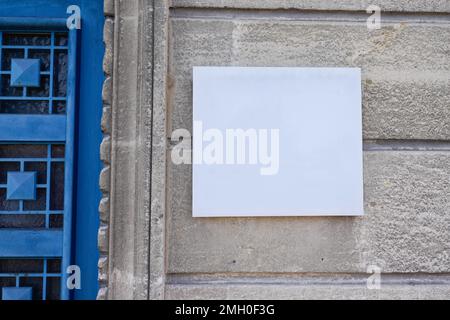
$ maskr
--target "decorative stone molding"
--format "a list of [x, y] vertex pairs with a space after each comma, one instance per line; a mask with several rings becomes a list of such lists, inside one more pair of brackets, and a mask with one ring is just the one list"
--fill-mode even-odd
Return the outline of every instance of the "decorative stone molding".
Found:
[[[409, 8], [382, 0], [384, 28], [377, 31], [366, 30], [365, 4], [350, 0], [343, 4], [328, 0], [313, 1], [275, 0], [246, 1], [236, 0], [105, 0], [105, 43], [102, 132], [101, 157], [105, 167], [99, 179], [103, 197], [99, 205], [101, 224], [98, 235], [100, 289], [97, 299], [198, 299], [202, 298], [239, 299], [251, 297], [261, 299], [288, 298], [449, 298], [448, 255], [444, 254], [449, 238], [443, 227], [448, 220], [447, 182], [449, 140], [448, 131], [442, 121], [448, 113], [446, 108], [448, 80], [444, 38], [448, 33], [448, 4], [443, 0], [429, 8], [418, 1], [404, 1]], [[193, 65], [337, 66], [363, 66], [365, 177], [366, 216], [362, 219], [338, 218], [268, 218], [256, 219], [240, 218], [199, 220], [191, 218], [191, 167], [173, 167], [169, 161], [167, 144], [171, 129], [189, 128], [192, 114], [191, 71]], [[367, 266], [381, 266], [383, 274], [383, 290], [367, 289]], [[397, 28], [397, 22], [406, 20], [405, 27]], [[430, 46], [424, 46], [422, 39], [428, 39]], [[443, 51], [428, 49], [443, 46]]]
[[[164, 238], [165, 170], [166, 135], [165, 128], [165, 78], [166, 72], [164, 60], [168, 57], [162, 45], [157, 50], [162, 63], [155, 67], [154, 37], [166, 38], [166, 1], [126, 0], [105, 0], [104, 5], [105, 21], [104, 34], [105, 52], [103, 66], [105, 77], [103, 88], [103, 114], [101, 126], [104, 137], [100, 149], [104, 167], [100, 176], [100, 188], [103, 194], [99, 207], [101, 225], [98, 234], [98, 243], [100, 258], [98, 263], [100, 288], [97, 299], [143, 299], [163, 297], [164, 277]], [[155, 19], [160, 19], [163, 28], [155, 35], [154, 27]], [[155, 255], [156, 259], [150, 259], [148, 255]], [[156, 80], [157, 91], [152, 86]]]
[[112, 88], [114, 33], [114, 0], [105, 0], [104, 5], [105, 22], [103, 35], [105, 47], [105, 51], [103, 63], [103, 68], [105, 76], [102, 93], [103, 108], [101, 124], [101, 128], [103, 135], [103, 140], [100, 147], [100, 156], [104, 166], [101, 172], [99, 182], [100, 188], [102, 195], [99, 206], [100, 227], [98, 233], [98, 245], [100, 257], [98, 263], [98, 271], [99, 290], [97, 298], [103, 300], [107, 298], [108, 264], [108, 238], [110, 215], [110, 188], [111, 148], [111, 113], [112, 97], [113, 93]]
[[149, 269], [149, 299], [165, 299], [166, 271], [166, 211], [167, 149], [167, 135], [168, 137], [167, 121], [168, 60], [169, 60], [168, 50], [169, 36], [169, 1], [163, 0], [154, 0], [153, 21], [152, 26], [153, 32], [151, 37], [147, 36], [145, 41], [147, 50], [152, 50], [152, 115], [151, 148], [151, 192], [150, 203], [151, 207]]

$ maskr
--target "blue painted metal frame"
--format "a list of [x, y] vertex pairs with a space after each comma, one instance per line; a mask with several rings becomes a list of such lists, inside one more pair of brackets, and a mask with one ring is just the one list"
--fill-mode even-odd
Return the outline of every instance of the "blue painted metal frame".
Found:
[[[75, 136], [76, 96], [76, 83], [77, 75], [76, 71], [77, 61], [77, 29], [69, 31], [68, 73], [67, 84], [67, 96], [66, 115], [67, 119], [66, 132], [65, 167], [65, 172], [64, 221], [63, 257], [62, 262], [63, 277], [61, 279], [61, 288], [67, 288], [66, 284], [68, 276], [66, 271], [72, 260], [72, 248], [73, 196], [74, 154], [75, 142], [74, 144]], [[66, 300], [69, 299], [69, 290], [62, 290], [62, 299]], [[67, 146], [70, 141], [69, 148]]]
[[[38, 16], [30, 17], [21, 16], [19, 20], [16, 16], [20, 16], [21, 11], [18, 5], [13, 4], [18, 1], [10, 1], [11, 10], [17, 7], [18, 10], [15, 12], [15, 16], [8, 17], [6, 16], [0, 16], [0, 24], [3, 28], [13, 30], [25, 30], [59, 29], [66, 24], [66, 18], [46, 18], [43, 22]], [[22, 1], [24, 6], [32, 7], [34, 2], [38, 3], [38, 1], [32, 1], [27, 3], [27, 1]], [[1, 5], [8, 4], [6, 2]]]
[[41, 73], [40, 68], [40, 59], [20, 59], [13, 58], [11, 61], [11, 70], [10, 87], [40, 87], [40, 77]]
[[36, 200], [37, 176], [37, 172], [28, 172], [12, 171], [8, 171], [7, 174], [7, 187], [6, 185], [7, 193], [6, 200]]
[[8, 243], [8, 246], [0, 246], [0, 256], [14, 258], [27, 258], [40, 257], [44, 258], [57, 257], [61, 257], [63, 253], [63, 232], [58, 230], [48, 230], [44, 231], [40, 230], [3, 230], [0, 233], [0, 243]]
[[[5, 128], [0, 135], [0, 142], [35, 142], [39, 143], [52, 142], [65, 142], [64, 175], [64, 224], [63, 231], [23, 230], [16, 230], [0, 229], [0, 243], [8, 243], [8, 246], [0, 246], [0, 257], [18, 257], [22, 258], [33, 257], [42, 258], [61, 257], [61, 299], [68, 300], [71, 294], [66, 284], [68, 275], [65, 271], [73, 261], [72, 251], [73, 205], [73, 186], [74, 164], [75, 134], [77, 67], [77, 29], [68, 32], [69, 37], [68, 52], [67, 88], [66, 99], [66, 115], [62, 116], [48, 115], [8, 115], [0, 114], [0, 124]], [[63, 25], [52, 25], [55, 29], [51, 30], [51, 59], [50, 76], [52, 79], [53, 69], [53, 58], [55, 30], [66, 31], [65, 20]], [[51, 80], [49, 96], [49, 113], [52, 113], [53, 99], [53, 84]], [[15, 22], [25, 28], [27, 27], [20, 23], [23, 19], [17, 17]], [[49, 210], [49, 192], [47, 187], [47, 210]], [[42, 26], [48, 25], [45, 19], [39, 19]], [[13, 24], [15, 19], [8, 19], [9, 23]], [[48, 213], [45, 223], [48, 227]], [[25, 57], [27, 53], [29, 48], [25, 48]], [[52, 151], [49, 146], [48, 156]], [[44, 280], [43, 287], [47, 286]], [[29, 100], [24, 95], [24, 100]], [[58, 20], [59, 24], [64, 21]], [[23, 170], [23, 161], [21, 165]]]
[[6, 287], [2, 288], [2, 300], [14, 300], [12, 301], [19, 300], [32, 300], [32, 288], [30, 287], [19, 287], [21, 288], [15, 287]]
[[21, 142], [51, 142], [66, 141], [66, 116], [60, 115], [0, 115], [0, 141]]
[[[98, 255], [97, 244], [97, 232], [99, 224], [98, 205], [101, 195], [98, 186], [98, 177], [102, 166], [99, 155], [99, 148], [102, 137], [100, 129], [100, 123], [102, 112], [101, 90], [104, 78], [102, 64], [104, 50], [103, 43], [103, 0], [1, 0], [0, 5], [0, 26], [11, 30], [18, 29], [37, 30], [46, 29], [53, 30], [65, 25], [67, 16], [66, 10], [69, 5], [79, 5], [82, 13], [82, 27], [78, 38], [79, 58], [77, 72], [79, 76], [77, 80], [78, 90], [76, 94], [78, 114], [76, 118], [77, 129], [75, 133], [76, 147], [74, 155], [75, 172], [74, 189], [74, 211], [74, 240], [72, 254], [74, 261], [82, 270], [82, 288], [73, 292], [72, 298], [79, 299], [95, 299], [98, 291], [97, 268]], [[27, 276], [57, 276], [61, 274], [30, 274]], [[17, 16], [22, 16], [18, 22]]]

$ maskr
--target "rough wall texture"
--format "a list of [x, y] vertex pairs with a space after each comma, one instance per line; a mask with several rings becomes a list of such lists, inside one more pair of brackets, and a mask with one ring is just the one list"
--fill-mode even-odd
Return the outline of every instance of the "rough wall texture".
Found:
[[100, 202], [99, 207], [100, 225], [98, 235], [98, 244], [100, 255], [98, 264], [99, 272], [99, 290], [97, 299], [106, 299], [107, 295], [108, 269], [108, 248], [110, 213], [110, 180], [111, 158], [111, 110], [113, 91], [113, 81], [112, 77], [113, 69], [114, 23], [114, 1], [110, 0], [105, 0], [104, 5], [105, 18], [104, 31], [104, 36], [105, 52], [103, 64], [103, 68], [105, 76], [102, 93], [103, 105], [103, 110], [101, 127], [103, 134], [103, 140], [100, 148], [100, 155], [104, 165], [99, 182], [103, 196]]
[[[450, 35], [448, 16], [428, 12], [448, 12], [448, 2], [435, 3], [431, 6], [423, 6], [423, 2], [413, 1], [396, 2], [382, 1], [379, 5], [391, 12], [382, 12], [382, 29], [370, 31], [366, 25], [366, 4], [359, 1], [334, 2], [330, 1], [173, 1], [170, 15], [169, 74], [171, 81], [168, 111], [170, 130], [192, 127], [192, 67], [197, 65], [280, 66], [355, 66], [363, 68], [363, 135], [366, 146], [364, 161], [365, 216], [356, 218], [330, 217], [192, 219], [191, 214], [191, 167], [168, 164], [167, 253], [168, 286], [165, 293], [167, 298], [250, 297], [254, 294], [258, 297], [332, 298], [419, 297], [449, 297], [450, 246], [449, 157], [450, 120], [449, 72], [450, 52], [447, 39]], [[365, 273], [369, 265], [376, 265], [382, 269], [385, 289], [376, 294], [365, 289]], [[354, 279], [355, 291], [333, 277], [342, 273]], [[310, 273], [325, 277], [325, 285], [317, 289], [311, 282]], [[408, 287], [406, 282], [422, 279], [422, 286]], [[289, 277], [294, 289], [285, 283], [285, 277]], [[429, 281], [436, 282], [439, 289], [434, 290]], [[430, 273], [432, 278], [419, 278]], [[407, 15], [397, 11], [411, 11]], [[221, 282], [212, 275], [220, 276]]]
[[[112, 89], [112, 102], [105, 97], [105, 120], [111, 113], [112, 133], [106, 119], [102, 156], [106, 164], [101, 181], [105, 195], [99, 208], [103, 218], [98, 240], [103, 254], [99, 264], [103, 287], [98, 297], [119, 298], [185, 299], [208, 298], [415, 298], [450, 298], [450, 93], [450, 4], [447, 0], [423, 1], [359, 1], [231, 0], [213, 1], [205, 0], [116, 1], [116, 18], [106, 19], [105, 40], [107, 45], [105, 94]], [[354, 66], [362, 68], [365, 217], [217, 218], [191, 218], [191, 166], [174, 165], [168, 160], [170, 131], [180, 128], [192, 129], [192, 67], [200, 65], [245, 66]], [[369, 30], [365, 24], [369, 15], [364, 11], [369, 4], [379, 5], [381, 9], [381, 30]], [[368, 265], [376, 265], [382, 270], [382, 286], [380, 290], [366, 289]], [[114, 63], [109, 61], [108, 34], [115, 22]]]
[[104, 138], [101, 148], [101, 155], [105, 165], [100, 177], [100, 185], [103, 195], [99, 208], [101, 221], [98, 237], [100, 253], [99, 270], [100, 289], [98, 299], [149, 299], [149, 256], [150, 218], [150, 176], [152, 128], [151, 119], [152, 114], [153, 50], [153, 2], [134, 0], [105, 0], [105, 40], [104, 70], [106, 78], [104, 85], [104, 113], [102, 123]]
[[172, 7], [185, 7], [208, 8], [231, 8], [254, 9], [291, 9], [314, 10], [338, 10], [359, 11], [364, 10], [370, 5], [377, 5], [381, 7], [386, 11], [421, 12], [450, 12], [450, 3], [445, 0], [431, 0], [427, 1], [417, 0], [380, 0], [376, 1], [366, 0], [342, 0], [340, 1], [328, 0], [241, 0], [171, 0]]

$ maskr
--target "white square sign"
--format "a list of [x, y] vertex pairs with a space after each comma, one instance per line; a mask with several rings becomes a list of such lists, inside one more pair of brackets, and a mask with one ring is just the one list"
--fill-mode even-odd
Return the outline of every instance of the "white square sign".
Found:
[[359, 68], [289, 68], [267, 67], [193, 67], [193, 217], [258, 216], [354, 216], [363, 214], [362, 121], [361, 108], [361, 73]]

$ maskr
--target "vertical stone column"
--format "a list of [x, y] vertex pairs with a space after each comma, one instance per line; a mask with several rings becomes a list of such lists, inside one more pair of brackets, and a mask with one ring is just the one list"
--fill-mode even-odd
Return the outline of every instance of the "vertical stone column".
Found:
[[166, 217], [166, 179], [167, 137], [169, 133], [167, 133], [167, 79], [168, 57], [168, 1], [164, 0], [154, 0], [153, 23], [153, 39], [149, 38], [147, 30], [147, 37], [145, 42], [149, 52], [151, 47], [153, 50], [153, 69], [152, 78], [150, 78], [148, 72], [145, 78], [153, 81], [153, 87], [152, 96], [153, 100], [152, 111], [152, 121], [151, 144], [152, 149], [151, 164], [151, 212], [150, 235], [150, 264], [149, 299], [164, 299], [164, 295], [166, 267], [165, 225]]
[[[99, 259], [100, 299], [282, 298], [444, 298], [449, 296], [450, 280], [448, 274], [448, 220], [449, 127], [443, 119], [448, 119], [448, 48], [447, 44], [449, 5], [443, 0], [431, 5], [419, 0], [406, 0], [399, 3], [386, 0], [378, 1], [382, 9], [383, 26], [381, 30], [369, 31], [366, 27], [368, 1], [265, 0], [253, 1], [229, 0], [105, 0], [105, 71], [102, 157], [105, 167], [99, 180], [103, 196], [100, 206]], [[172, 128], [191, 128], [192, 102], [192, 69], [194, 65], [259, 66], [361, 67], [363, 71], [363, 131], [365, 155], [365, 216], [361, 218], [322, 217], [193, 219], [191, 213], [191, 167], [171, 165], [167, 143]], [[383, 290], [369, 290], [366, 286], [368, 265], [381, 266], [383, 274]]]
[[[99, 276], [100, 284], [99, 299], [149, 299], [150, 203], [151, 177], [152, 126], [153, 84], [153, 19], [154, 1], [141, 0], [105, 0], [106, 19], [104, 39], [106, 48], [104, 62], [105, 79], [103, 96], [104, 104], [104, 114], [102, 124], [104, 138], [101, 148], [102, 159], [105, 165], [100, 177], [100, 185], [103, 195], [99, 208], [101, 220], [98, 239], [101, 256], [99, 263]], [[157, 128], [158, 132], [155, 136], [155, 143], [162, 144], [157, 139], [161, 128]]]
[[102, 92], [103, 108], [101, 127], [103, 134], [103, 140], [100, 147], [100, 156], [104, 166], [101, 172], [99, 184], [102, 194], [102, 198], [99, 205], [100, 226], [98, 234], [98, 244], [100, 256], [98, 264], [99, 270], [99, 286], [98, 299], [106, 299], [107, 295], [108, 273], [108, 239], [110, 215], [110, 179], [111, 157], [111, 113], [113, 78], [112, 79], [113, 61], [114, 37], [114, 0], [105, 0], [104, 5], [105, 21], [103, 39], [104, 37], [105, 51], [103, 65], [105, 79]]

